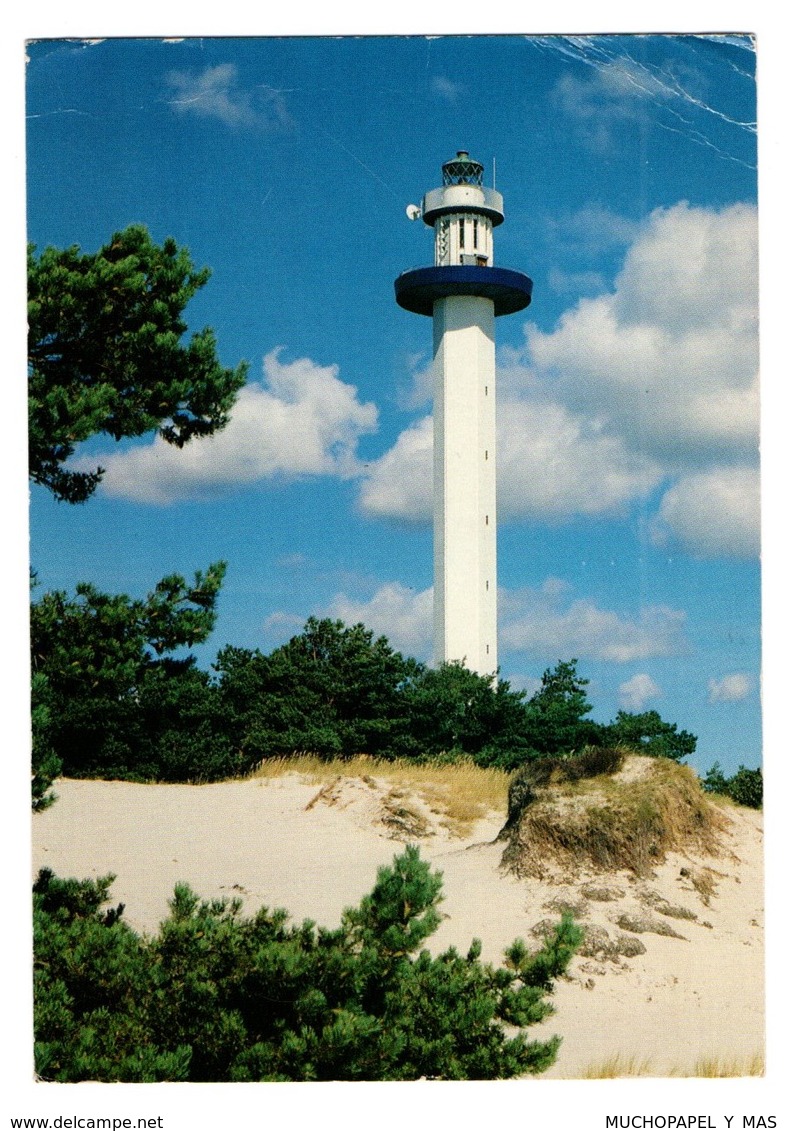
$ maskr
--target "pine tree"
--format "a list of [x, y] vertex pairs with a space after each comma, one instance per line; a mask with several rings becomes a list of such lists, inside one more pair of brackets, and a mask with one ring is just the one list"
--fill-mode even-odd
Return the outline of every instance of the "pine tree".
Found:
[[453, 948], [434, 956], [422, 946], [438, 925], [442, 880], [411, 847], [380, 871], [372, 892], [344, 914], [338, 929], [319, 929], [310, 921], [291, 926], [285, 912], [265, 909], [245, 919], [239, 900], [203, 902], [185, 885], [177, 886], [168, 917], [154, 937], [138, 937], [124, 924], [121, 907], [102, 912], [112, 877], [78, 883], [41, 872], [35, 886], [36, 1071], [49, 1080], [154, 1081], [497, 1079], [544, 1071], [555, 1059], [560, 1038], [529, 1042], [525, 1029], [553, 1012], [547, 999], [583, 937], [581, 931], [566, 917], [534, 954], [518, 939], [509, 949], [501, 969], [480, 961], [481, 945], [476, 939], [465, 956]]
[[118, 232], [96, 254], [82, 254], [76, 245], [63, 250], [49, 247], [37, 258], [33, 244], [28, 250], [28, 302], [29, 458], [31, 480], [48, 488], [60, 501], [83, 502], [94, 492], [104, 473], [100, 467], [87, 473], [64, 467], [78, 443], [100, 433], [118, 440], [156, 430], [166, 441], [180, 447], [194, 437], [209, 435], [226, 425], [229, 411], [248, 373], [245, 362], [234, 369], [223, 368], [217, 359], [214, 333], [209, 327], [194, 334], [186, 345], [180, 343], [187, 327], [181, 316], [185, 305], [208, 282], [209, 270], [195, 271], [189, 253], [169, 238], [159, 247], [140, 224]]

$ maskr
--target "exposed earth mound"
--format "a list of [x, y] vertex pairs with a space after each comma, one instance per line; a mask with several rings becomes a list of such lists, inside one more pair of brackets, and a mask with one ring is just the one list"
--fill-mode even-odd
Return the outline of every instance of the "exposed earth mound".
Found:
[[705, 795], [693, 770], [665, 759], [621, 754], [617, 751], [592, 749], [572, 759], [550, 759], [530, 764], [516, 774], [510, 786], [508, 819], [499, 837], [506, 842], [501, 865], [519, 877], [549, 878], [560, 875], [564, 880], [590, 869], [605, 872], [625, 871], [637, 877], [648, 877], [669, 852], [717, 855], [722, 850], [721, 834], [727, 823], [723, 812]]

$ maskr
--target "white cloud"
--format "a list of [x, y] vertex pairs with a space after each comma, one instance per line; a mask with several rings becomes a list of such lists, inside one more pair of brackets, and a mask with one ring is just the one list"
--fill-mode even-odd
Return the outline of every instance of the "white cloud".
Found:
[[624, 709], [636, 712], [642, 711], [646, 703], [661, 695], [661, 689], [647, 673], [639, 673], [619, 686], [619, 701]]
[[172, 71], [167, 76], [167, 82], [175, 92], [170, 104], [177, 113], [213, 118], [233, 127], [256, 125], [268, 129], [290, 128], [293, 123], [282, 92], [264, 85], [257, 85], [250, 90], [240, 86], [236, 64], [226, 63], [206, 68], [201, 71]]
[[433, 452], [433, 417], [425, 417], [413, 424], [400, 434], [394, 446], [376, 461], [370, 463], [360, 486], [360, 506], [366, 514], [414, 522], [431, 521], [433, 510], [432, 458]]
[[184, 498], [207, 497], [222, 489], [278, 476], [289, 478], [318, 474], [351, 479], [362, 470], [356, 454], [359, 437], [377, 429], [377, 410], [374, 404], [359, 402], [356, 388], [339, 380], [337, 366], [320, 366], [306, 357], [285, 364], [279, 360], [280, 348], [268, 354], [263, 361], [264, 384], [250, 383], [241, 390], [227, 427], [211, 437], [193, 440], [179, 450], [157, 437], [152, 443], [96, 458], [106, 470], [102, 488], [110, 495], [162, 505]]
[[713, 703], [739, 701], [749, 696], [752, 689], [752, 682], [749, 675], [740, 673], [731, 673], [722, 677], [718, 680], [710, 679], [708, 684], [709, 694], [709, 701]]
[[608, 515], [620, 513], [635, 499], [643, 497], [660, 481], [659, 469], [653, 462], [628, 449], [620, 437], [598, 428], [593, 421], [571, 413], [561, 404], [534, 400], [502, 401], [499, 408], [498, 449], [497, 458], [499, 515], [503, 521], [519, 518], [565, 519], [574, 515]]
[[686, 614], [662, 605], [645, 607], [634, 617], [622, 616], [611, 610], [600, 608], [592, 599], [573, 597], [571, 585], [558, 579], [549, 579], [538, 589], [499, 591], [499, 635], [503, 645], [514, 650], [568, 657], [587, 658], [623, 663], [652, 657], [674, 655], [684, 649], [683, 628]]
[[299, 633], [305, 624], [307, 617], [282, 611], [276, 611], [264, 619], [262, 627], [264, 634], [280, 639], [287, 639]]
[[[756, 128], [755, 121], [737, 119], [707, 100], [706, 81], [693, 65], [664, 66], [617, 53], [604, 38], [583, 36], [545, 36], [539, 38], [540, 47], [588, 67], [587, 77], [578, 77], [563, 68], [564, 74], [551, 93], [553, 102], [573, 120], [580, 139], [595, 148], [608, 148], [614, 140], [614, 128], [623, 121], [640, 117], [648, 110], [651, 129], [656, 124], [682, 133], [685, 139], [727, 156], [720, 147], [720, 126], [753, 134]], [[754, 37], [727, 36], [727, 46], [754, 51]], [[739, 82], [744, 74], [731, 54], [728, 60], [731, 82]], [[707, 130], [712, 120], [715, 127], [713, 134]]]
[[326, 615], [350, 625], [362, 623], [377, 635], [385, 635], [394, 648], [408, 655], [427, 656], [432, 648], [432, 628], [433, 592], [431, 588], [418, 592], [397, 582], [385, 582], [367, 601], [355, 600], [343, 594], [336, 595], [326, 610]]
[[[497, 467], [499, 518], [503, 521], [521, 518], [564, 519], [576, 514], [596, 515], [620, 513], [633, 499], [645, 496], [661, 478], [656, 464], [628, 451], [621, 438], [600, 431], [579, 415], [572, 415], [558, 403], [510, 400], [499, 403]], [[363, 510], [370, 514], [412, 521], [430, 521], [432, 514], [432, 477], [433, 421], [427, 416], [404, 431], [391, 449], [368, 467], [359, 498]]]
[[[568, 582], [551, 577], [537, 589], [499, 590], [499, 639], [503, 649], [530, 653], [539, 660], [558, 657], [602, 660], [617, 663], [674, 655], [685, 649], [683, 612], [664, 606], [649, 606], [630, 618], [600, 607], [592, 599], [576, 596]], [[340, 591], [318, 614], [351, 624], [362, 623], [377, 635], [385, 635], [394, 647], [406, 654], [429, 659], [432, 652], [433, 587], [418, 591], [394, 580], [380, 583], [369, 596], [356, 597]], [[636, 676], [621, 688], [622, 702], [646, 701], [661, 691], [646, 675]], [[265, 623], [265, 630], [296, 631], [306, 618], [277, 612]], [[523, 675], [514, 682], [534, 692], [541, 683]]]
[[597, 202], [589, 202], [581, 208], [549, 220], [547, 233], [552, 242], [565, 254], [579, 252], [585, 255], [596, 254], [620, 245], [628, 245], [636, 239], [640, 229], [638, 222], [613, 211], [608, 207]]
[[557, 82], [551, 93], [552, 102], [573, 121], [577, 135], [589, 148], [605, 151], [612, 145], [615, 125], [637, 116], [645, 98], [661, 93], [658, 85], [651, 74], [633, 62], [616, 61], [609, 63], [602, 63], [590, 78], [581, 78], [566, 72]]
[[683, 477], [664, 494], [652, 530], [654, 541], [664, 543], [675, 537], [689, 551], [702, 557], [711, 556], [758, 557], [760, 545], [760, 496], [758, 471], [750, 467], [730, 467], [715, 469]]
[[586, 271], [568, 272], [556, 267], [551, 267], [548, 273], [548, 286], [555, 292], [561, 294], [590, 294], [598, 292], [604, 289], [604, 280], [602, 274], [596, 271]]
[[553, 333], [542, 332], [533, 324], [526, 326], [527, 358], [540, 380], [570, 408], [594, 415], [626, 436], [630, 445], [667, 464], [708, 462], [721, 457], [754, 458], [759, 426], [757, 371], [757, 230], [755, 209], [744, 204], [717, 211], [680, 205], [654, 211], [628, 252], [611, 293], [583, 300], [563, 315]]

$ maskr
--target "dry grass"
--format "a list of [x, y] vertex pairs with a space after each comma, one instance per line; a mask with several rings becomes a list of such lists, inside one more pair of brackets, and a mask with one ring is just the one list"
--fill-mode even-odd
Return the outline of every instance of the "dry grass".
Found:
[[651, 1075], [650, 1066], [650, 1061], [643, 1059], [639, 1059], [633, 1055], [624, 1058], [621, 1054], [615, 1054], [602, 1061], [585, 1069], [580, 1076], [584, 1079], [611, 1079], [625, 1077], [641, 1077]]
[[699, 895], [704, 905], [709, 907], [712, 896], [716, 895], [717, 889], [717, 883], [715, 877], [716, 873], [712, 869], [706, 868], [691, 869], [684, 869], [692, 885]]
[[673, 1067], [666, 1073], [652, 1069], [651, 1062], [646, 1059], [639, 1059], [633, 1055], [625, 1057], [620, 1054], [615, 1054], [598, 1063], [587, 1067], [581, 1074], [580, 1079], [612, 1079], [628, 1077], [650, 1077], [667, 1075], [673, 1078], [727, 1078], [760, 1077], [764, 1075], [764, 1059], [762, 1054], [758, 1053], [746, 1059], [734, 1058], [703, 1057], [690, 1067]]
[[713, 1078], [746, 1077], [762, 1077], [765, 1072], [764, 1056], [758, 1053], [745, 1060], [738, 1058], [721, 1059], [717, 1057], [703, 1058], [696, 1063], [695, 1068], [691, 1075], [696, 1077]]
[[719, 834], [727, 822], [720, 808], [710, 803], [692, 769], [664, 759], [630, 755], [620, 772], [572, 782], [553, 783], [540, 790], [511, 828], [502, 863], [518, 876], [548, 877], [556, 867], [569, 875], [584, 867], [609, 871], [628, 870], [638, 876], [645, 876], [672, 851], [693, 851], [715, 856], [720, 850]]
[[358, 778], [395, 791], [395, 797], [404, 800], [409, 791], [437, 815], [441, 824], [454, 836], [464, 837], [470, 833], [475, 822], [491, 814], [505, 815], [511, 775], [501, 770], [477, 767], [470, 759], [448, 764], [430, 764], [416, 765], [402, 761], [395, 762], [379, 761], [362, 755], [352, 759], [323, 761], [314, 756], [304, 755], [286, 759], [273, 759], [262, 763], [252, 776], [258, 778], [269, 779], [295, 773], [317, 786], [333, 786], [339, 779]]

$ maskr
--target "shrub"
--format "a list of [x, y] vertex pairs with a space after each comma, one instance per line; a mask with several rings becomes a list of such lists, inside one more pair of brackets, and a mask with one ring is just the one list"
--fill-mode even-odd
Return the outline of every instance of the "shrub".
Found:
[[634, 749], [678, 759], [694, 748], [695, 738], [662, 721], [655, 711], [636, 716], [621, 713], [608, 728], [587, 718], [592, 710], [574, 659], [546, 670], [532, 699], [491, 674], [481, 675], [454, 661], [433, 669], [400, 653], [363, 626], [310, 617], [301, 633], [268, 654], [230, 646], [219, 651], [213, 674], [197, 669], [195, 659], [181, 650], [205, 641], [215, 622], [217, 598], [226, 567], [220, 561], [197, 575], [191, 587], [177, 574], [162, 579], [144, 601], [101, 593], [89, 584], [78, 584], [74, 598], [63, 592], [45, 593], [31, 608], [34, 691], [34, 808], [49, 804], [48, 788], [57, 773], [136, 780], [209, 781], [248, 773], [265, 760], [309, 753], [326, 760], [352, 758], [361, 754], [377, 759], [451, 762], [469, 756], [479, 766], [510, 771], [538, 759], [569, 756], [587, 747], [627, 743]]
[[154, 938], [139, 937], [122, 921], [122, 907], [102, 912], [112, 877], [78, 883], [41, 872], [34, 888], [36, 932], [36, 1065], [41, 1078], [52, 1080], [201, 1081], [318, 1080], [493, 1079], [543, 1071], [554, 1061], [560, 1038], [528, 1042], [523, 1029], [553, 1011], [546, 999], [582, 939], [582, 932], [566, 916], [534, 954], [518, 939], [507, 951], [504, 968], [481, 963], [478, 940], [464, 957], [453, 948], [434, 957], [421, 946], [438, 925], [441, 880], [411, 847], [380, 872], [373, 890], [356, 908], [347, 909], [337, 930], [317, 929], [311, 922], [290, 926], [285, 912], [262, 909], [252, 918], [242, 918], [240, 901], [201, 902], [185, 885], [177, 886], [169, 915]]
[[633, 751], [654, 756], [669, 758], [674, 761], [680, 761], [694, 753], [697, 743], [697, 737], [684, 730], [678, 731], [677, 725], [665, 722], [656, 711], [652, 710], [637, 714], [619, 711], [614, 722], [602, 728], [604, 743], [613, 746], [624, 746]]
[[736, 773], [729, 778], [725, 777], [718, 762], [715, 762], [702, 780], [703, 788], [709, 792], [727, 796], [740, 805], [760, 809], [763, 805], [763, 781], [761, 768], [749, 769], [741, 765]]
[[350, 758], [359, 753], [390, 758], [407, 730], [407, 707], [402, 690], [424, 667], [393, 650], [384, 636], [376, 638], [360, 624], [348, 628], [340, 621], [308, 619], [303, 632], [266, 656], [259, 651], [229, 647], [220, 651], [215, 667], [220, 676], [219, 692], [229, 731], [243, 753], [244, 761], [252, 765], [264, 759], [309, 752], [325, 758]]

